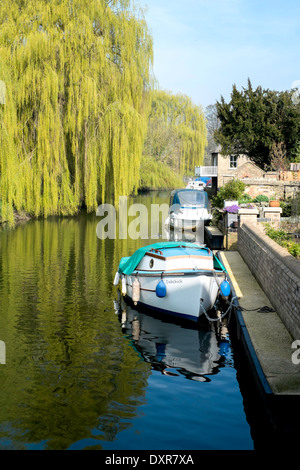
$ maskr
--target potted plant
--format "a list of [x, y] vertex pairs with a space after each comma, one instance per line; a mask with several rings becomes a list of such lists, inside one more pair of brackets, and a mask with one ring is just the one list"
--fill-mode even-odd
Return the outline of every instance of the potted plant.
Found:
[[273, 197], [271, 199], [270, 197], [269, 206], [272, 207], [280, 207], [280, 201], [277, 199]]
[[236, 204], [232, 204], [234, 205], [226, 206], [223, 210], [227, 217], [226, 216], [227, 222], [227, 227], [231, 227], [236, 226], [235, 221], [237, 224], [238, 218], [238, 211], [240, 207]]
[[263, 194], [258, 194], [253, 200], [253, 202], [259, 204], [261, 206], [268, 206], [269, 202], [269, 197]]

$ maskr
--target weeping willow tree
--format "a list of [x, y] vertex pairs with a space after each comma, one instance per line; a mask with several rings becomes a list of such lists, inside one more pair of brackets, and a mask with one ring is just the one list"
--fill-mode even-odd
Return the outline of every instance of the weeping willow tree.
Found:
[[184, 175], [194, 171], [194, 167], [201, 164], [203, 161], [205, 148], [207, 140], [206, 122], [202, 108], [193, 104], [190, 98], [184, 95], [175, 95], [165, 91], [157, 90], [151, 91], [151, 110], [149, 116], [148, 131], [144, 149], [144, 155], [149, 156], [171, 168], [178, 175]]
[[13, 208], [19, 211], [24, 210], [36, 216], [47, 216], [51, 214], [74, 214], [83, 203], [92, 212], [99, 202], [112, 196], [116, 202], [120, 194], [128, 194], [137, 190], [140, 162], [147, 125], [148, 107], [149, 70], [152, 59], [152, 40], [141, 11], [131, 5], [131, 0], [10, 0], [0, 0], [0, 81], [5, 84], [5, 99], [0, 102], [0, 198], [2, 202], [2, 219], [13, 220]]

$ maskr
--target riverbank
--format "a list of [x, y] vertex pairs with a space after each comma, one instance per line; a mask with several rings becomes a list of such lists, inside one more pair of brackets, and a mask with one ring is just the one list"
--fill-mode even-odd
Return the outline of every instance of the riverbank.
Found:
[[224, 251], [219, 254], [228, 272], [234, 292], [238, 299], [237, 307], [239, 327], [241, 338], [248, 350], [259, 381], [265, 392], [277, 395], [296, 395], [300, 397], [300, 364], [294, 363], [292, 346], [294, 341], [281, 320], [278, 314], [273, 308], [267, 296], [262, 290], [240, 255], [237, 251]]
[[299, 407], [300, 393], [300, 371], [299, 348], [278, 315], [266, 295], [262, 290], [240, 255], [237, 251], [220, 252], [221, 259], [227, 269], [233, 289], [233, 295], [237, 296], [234, 312], [230, 320], [231, 337], [237, 354], [236, 361], [240, 386], [244, 399], [244, 405], [252, 431], [252, 435], [256, 444], [255, 448], [261, 450], [295, 450], [298, 445], [298, 425], [300, 417]]
[[[181, 180], [177, 180], [177, 185], [168, 186], [167, 184], [162, 184], [161, 187], [140, 187], [136, 195], [132, 193], [126, 197], [130, 198], [134, 198], [139, 195], [143, 195], [143, 196], [147, 194], [151, 195], [155, 195], [156, 193], [167, 192], [171, 193], [174, 187], [178, 187], [179, 188], [184, 186]], [[2, 220], [1, 215], [0, 216], [0, 226], [9, 226], [12, 228], [20, 223], [40, 218], [43, 218], [43, 216], [37, 216], [30, 214], [25, 211], [19, 211], [14, 210], [13, 213], [14, 222], [13, 223], [8, 220]], [[82, 212], [88, 211], [84, 204], [78, 208], [78, 211], [72, 214], [68, 215], [60, 215], [60, 217], [64, 218], [76, 216]], [[113, 199], [109, 199], [111, 200], [104, 201], [108, 204], [113, 204]], [[0, 201], [0, 215], [1, 213], [1, 199]], [[96, 213], [96, 210], [91, 212]], [[53, 216], [52, 214], [47, 217]], [[175, 184], [175, 179], [173, 183]]]
[[[20, 223], [26, 222], [34, 218], [25, 212], [16, 212], [15, 210], [14, 215], [14, 222], [13, 226], [14, 226]], [[7, 225], [10, 223], [6, 220], [2, 221], [2, 219], [0, 216], [0, 227], [3, 226]]]

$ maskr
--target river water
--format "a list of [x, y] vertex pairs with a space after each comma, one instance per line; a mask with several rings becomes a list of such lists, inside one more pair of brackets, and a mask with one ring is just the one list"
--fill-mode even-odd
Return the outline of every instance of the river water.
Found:
[[[96, 214], [81, 214], [75, 217], [28, 221], [12, 230], [4, 228], [0, 230], [0, 424], [0, 450], [78, 450], [85, 449], [122, 450], [253, 449], [253, 443], [237, 376], [234, 349], [229, 335], [220, 335], [219, 329], [204, 322], [196, 328], [133, 310], [124, 304], [113, 282], [120, 258], [131, 254], [141, 246], [157, 241], [158, 233], [143, 239], [100, 239], [97, 233], [99, 218]], [[129, 203], [139, 203], [150, 209], [150, 204], [169, 203], [169, 193], [154, 193], [129, 199]]]

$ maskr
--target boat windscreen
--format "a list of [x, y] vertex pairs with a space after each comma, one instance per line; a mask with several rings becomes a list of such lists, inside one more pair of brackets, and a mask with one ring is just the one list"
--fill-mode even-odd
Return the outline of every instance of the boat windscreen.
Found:
[[186, 206], [199, 206], [204, 208], [208, 206], [208, 196], [206, 192], [197, 190], [194, 191], [192, 190], [188, 191], [178, 191], [174, 196], [173, 204], [180, 204], [181, 207]]

